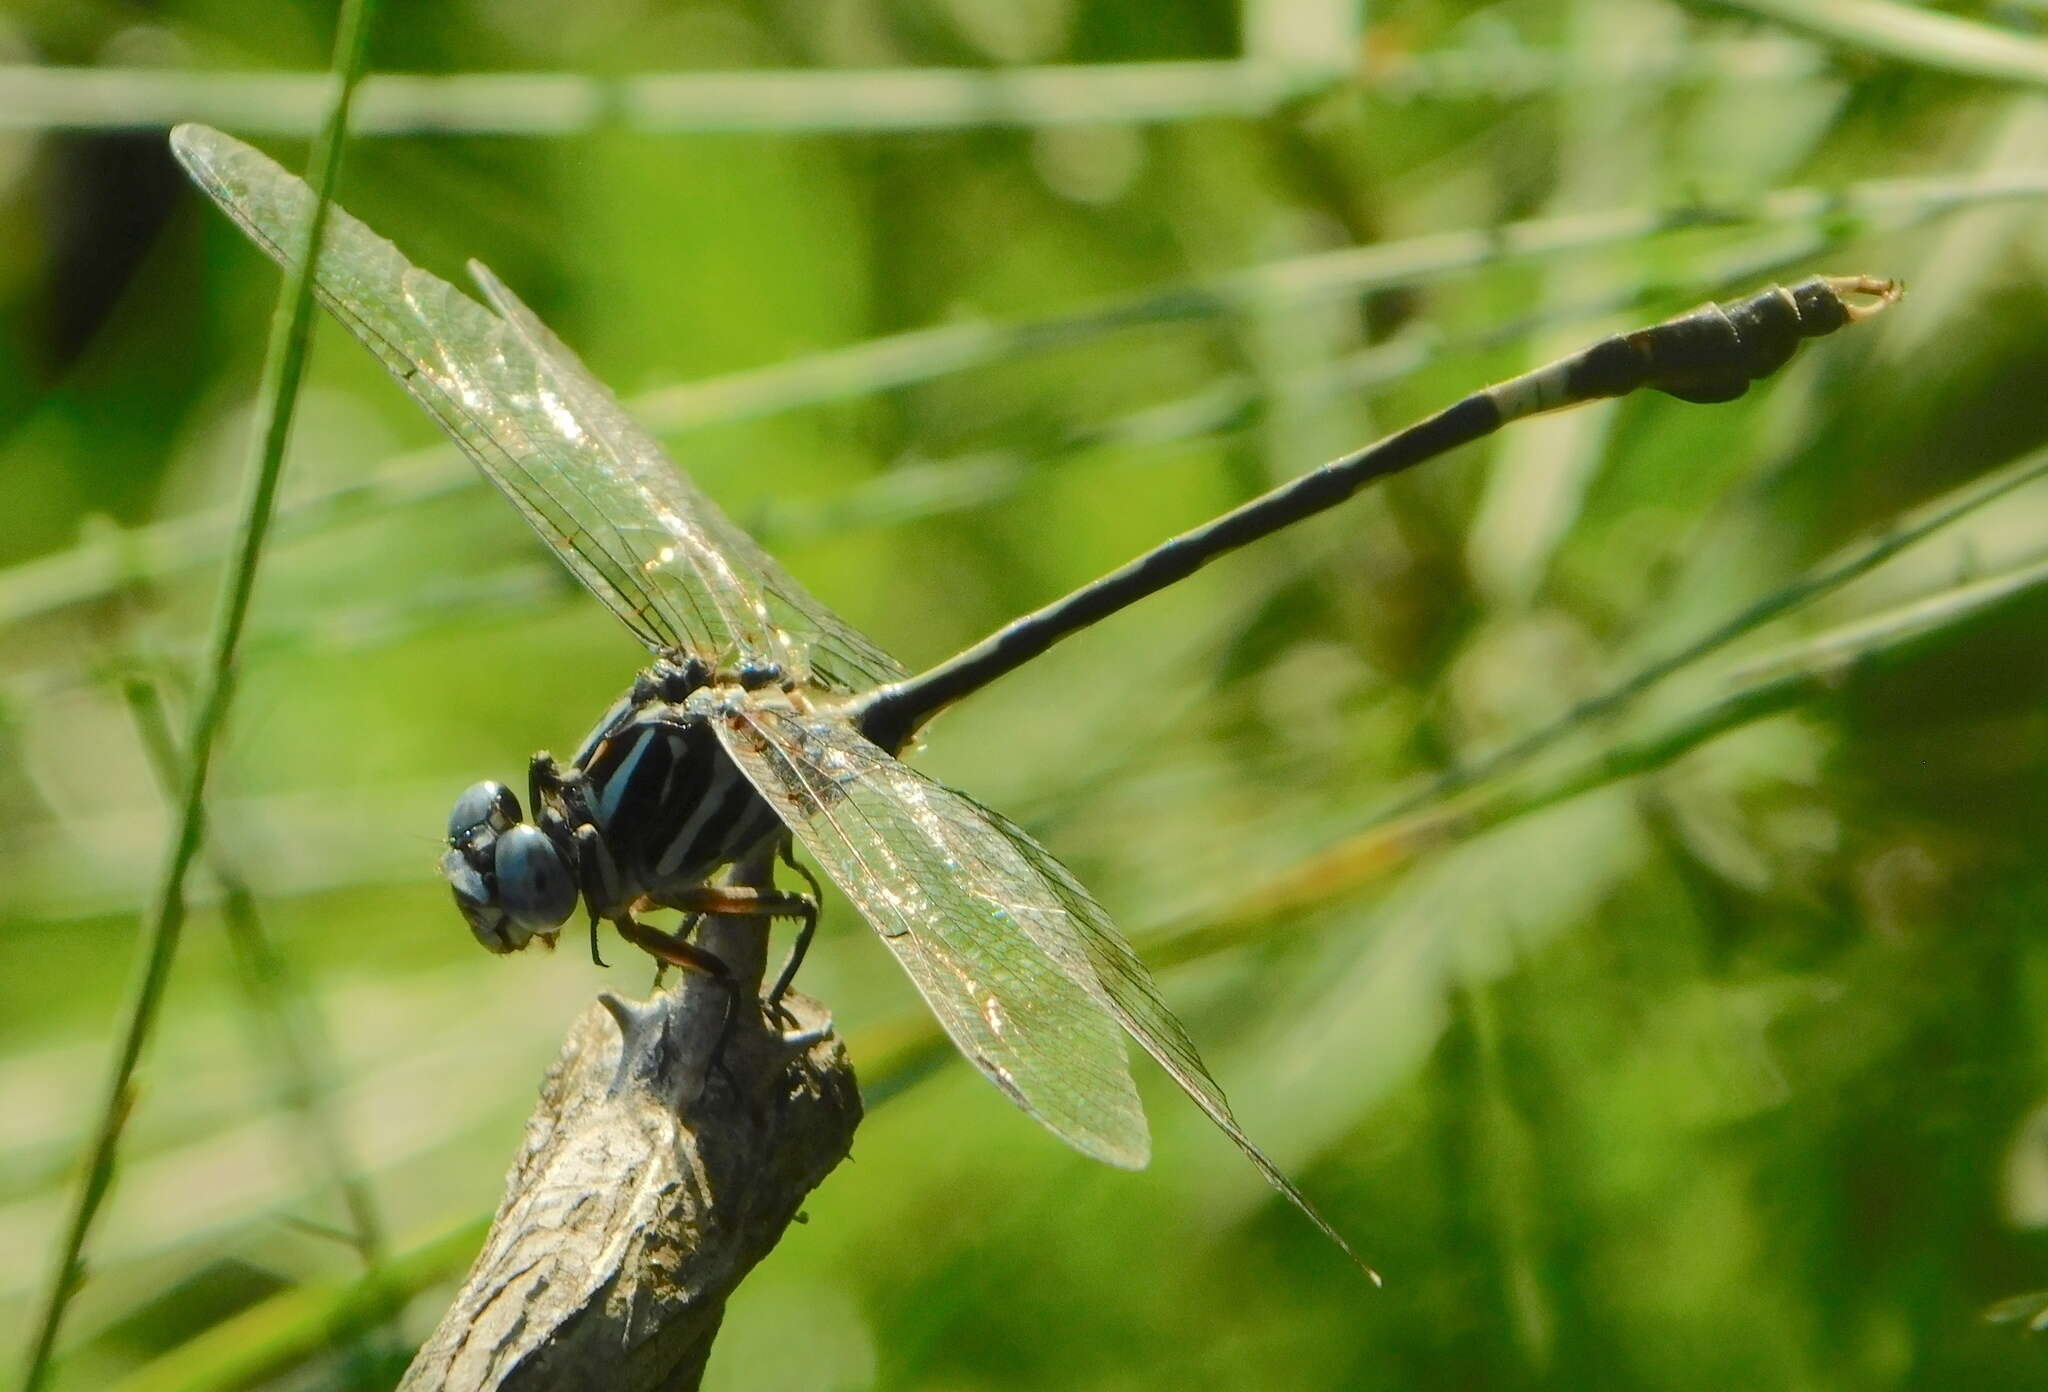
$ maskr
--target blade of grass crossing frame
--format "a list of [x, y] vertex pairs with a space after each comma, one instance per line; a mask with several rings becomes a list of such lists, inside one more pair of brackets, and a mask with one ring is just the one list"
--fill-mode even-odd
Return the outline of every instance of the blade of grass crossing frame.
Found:
[[[185, 914], [184, 885], [203, 838], [205, 784], [212, 753], [234, 690], [235, 660], [275, 499], [308, 342], [312, 311], [311, 276], [303, 272], [287, 276], [272, 324], [259, 396], [261, 429], [245, 496], [240, 538], [228, 566], [213, 625], [190, 737], [187, 780], [154, 905], [144, 930], [143, 951], [118, 1028], [119, 1035], [98, 1118], [71, 1206], [54, 1252], [25, 1361], [22, 1392], [36, 1392], [46, 1384], [64, 1315], [84, 1276], [82, 1251], [111, 1179], [120, 1136], [134, 1096], [133, 1076], [156, 1019]], [[337, 24], [333, 69], [337, 85], [328, 119], [312, 153], [310, 181], [320, 196], [309, 243], [318, 246], [330, 201], [352, 100], [362, 69], [372, 0], [344, 0]]]
[[[330, 1052], [324, 1030], [284, 958], [263, 927], [252, 890], [214, 842], [210, 874], [221, 890], [221, 912], [248, 1011], [256, 1019], [256, 1049], [273, 1072], [276, 1101], [296, 1116], [309, 1173], [336, 1192], [348, 1217], [347, 1229], [335, 1235], [350, 1244], [371, 1269], [383, 1261], [383, 1225], [368, 1184], [354, 1164], [341, 1120], [333, 1104], [334, 1085], [319, 1062]], [[173, 729], [163, 682], [139, 670], [123, 675], [116, 684], [167, 799], [180, 793], [185, 765]]]

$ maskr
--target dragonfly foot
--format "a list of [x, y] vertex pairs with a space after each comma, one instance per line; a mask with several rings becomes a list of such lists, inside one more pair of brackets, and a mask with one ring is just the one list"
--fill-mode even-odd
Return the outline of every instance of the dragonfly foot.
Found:
[[822, 889], [813, 873], [794, 857], [790, 841], [784, 840], [780, 853], [783, 862], [806, 881], [810, 895], [786, 895], [792, 914], [800, 919], [800, 926], [789, 955], [765, 998], [771, 1013], [788, 1022], [790, 1018], [781, 1007], [781, 1000], [790, 988], [808, 950], [817, 926]]
[[[835, 1030], [833, 1021], [828, 1016], [823, 1023], [810, 1028], [789, 1030], [780, 1035], [780, 1043], [793, 1054], [801, 1053], [833, 1037]], [[785, 1013], [785, 1017], [794, 1025], [795, 1017]]]

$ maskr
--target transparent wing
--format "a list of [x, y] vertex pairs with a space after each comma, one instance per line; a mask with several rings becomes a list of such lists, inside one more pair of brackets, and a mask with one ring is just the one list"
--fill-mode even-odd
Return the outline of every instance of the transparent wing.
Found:
[[1149, 972], [1092, 897], [1044, 847], [998, 814], [914, 771], [836, 720], [741, 702], [715, 723], [726, 747], [758, 790], [896, 953], [959, 1048], [1022, 1107], [1075, 1147], [1116, 1163], [1143, 1163], [1146, 1132], [1111, 1020], [1140, 1044], [1273, 1184], [1356, 1262], [1356, 1254], [1239, 1125], [1184, 1028], [1164, 1002]]
[[729, 750], [749, 779], [882, 936], [959, 1050], [1020, 1107], [1082, 1152], [1123, 1168], [1141, 1168], [1149, 1157], [1149, 1136], [1119, 1030], [1094, 999], [1093, 973], [1058, 901], [1018, 863], [1001, 836], [988, 836], [978, 808], [924, 779], [841, 725], [743, 706], [717, 725]]
[[[808, 594], [692, 484], [587, 371], [489, 272], [473, 268], [504, 318], [409, 262], [399, 249], [338, 208], [331, 210], [315, 286], [322, 304], [372, 352], [515, 505], [576, 576], [651, 650], [695, 654], [713, 662], [768, 661], [825, 686], [854, 691], [903, 675], [897, 663]], [[179, 126], [172, 149], [193, 178], [268, 255], [288, 265], [302, 248], [315, 199], [306, 184], [254, 149], [206, 127]]]
[[693, 579], [706, 593], [746, 594], [756, 628], [764, 617], [772, 643], [739, 646], [742, 653], [775, 661], [793, 674], [841, 691], [860, 691], [908, 675], [893, 658], [818, 600], [686, 478], [655, 441], [630, 418], [613, 395], [516, 295], [482, 264], [472, 261], [469, 269], [494, 307], [552, 373], [552, 381], [573, 413], [610, 452], [614, 478], [630, 480], [637, 492], [660, 510], [664, 533], [681, 537], [680, 545], [664, 542], [656, 557], [669, 557], [650, 572], [660, 578], [674, 573], [687, 592]]

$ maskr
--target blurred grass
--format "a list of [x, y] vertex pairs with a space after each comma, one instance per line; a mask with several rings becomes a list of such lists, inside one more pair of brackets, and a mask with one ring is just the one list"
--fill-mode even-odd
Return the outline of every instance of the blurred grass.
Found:
[[[333, 92], [308, 177], [316, 196], [300, 268], [287, 274], [272, 321], [259, 389], [259, 428], [252, 433], [244, 499], [197, 683], [189, 737], [182, 752], [166, 738], [149, 739], [150, 718], [158, 714], [153, 692], [129, 699], [156, 772], [179, 808], [157, 893], [146, 916], [130, 989], [118, 1028], [119, 1042], [107, 1069], [99, 1112], [76, 1179], [62, 1234], [53, 1245], [23, 1374], [23, 1388], [35, 1392], [47, 1383], [64, 1316], [90, 1271], [86, 1254], [89, 1234], [116, 1174], [118, 1148], [136, 1097], [134, 1078], [155, 1027], [186, 916], [186, 880], [204, 845], [208, 788], [213, 752], [232, 705], [246, 619], [272, 517], [305, 366], [313, 311], [312, 249], [321, 245], [348, 130], [351, 99], [364, 68], [371, 0], [347, 0], [338, 22], [332, 68]], [[245, 909], [237, 915], [244, 940], [262, 941], [255, 917]], [[362, 1255], [374, 1262], [366, 1231]], [[301, 1109], [302, 1122], [314, 1119], [312, 1109]]]
[[[1906, 304], [1726, 408], [1637, 400], [1442, 463], [1071, 642], [934, 728], [924, 766], [1033, 825], [1139, 935], [1247, 1120], [1390, 1280], [1369, 1296], [1183, 1107], [1151, 1088], [1159, 1158], [1144, 1176], [1110, 1175], [1068, 1155], [942, 1054], [895, 971], [838, 902], [803, 984], [835, 1007], [877, 1098], [855, 1153], [737, 1303], [714, 1379], [727, 1386], [2035, 1386], [2048, 1352], [1984, 1312], [2048, 1284], [2039, 828], [2048, 809], [2043, 485], [2024, 475], [2048, 431], [2042, 254], [2048, 123], [2024, 73], [1867, 41], [1869, 23], [1933, 22], [2025, 59], [2028, 10], [1775, 7], [1789, 23], [1642, 4], [1377, 7], [1354, 41], [1345, 6], [868, 3], [678, 11], [591, 0], [574, 7], [401, 7], [384, 18], [371, 66], [451, 85], [478, 73], [603, 94], [643, 78], [760, 95], [787, 74], [828, 95], [808, 131], [634, 130], [630, 111], [508, 139], [522, 109], [499, 99], [457, 136], [416, 117], [352, 148], [343, 202], [435, 269], [487, 260], [662, 429], [682, 462], [825, 598], [915, 666], [1259, 488], [1548, 354], [1763, 276], [1826, 270], [1903, 276]], [[402, 1254], [442, 1256], [365, 1306], [336, 1193], [252, 1037], [224, 914], [196, 907], [60, 1370], [62, 1385], [382, 1386], [393, 1373], [336, 1312], [395, 1309], [417, 1335], [498, 1186], [541, 1069], [599, 977], [573, 954], [500, 963], [475, 954], [431, 872], [446, 802], [467, 782], [576, 740], [639, 655], [446, 455], [373, 363], [332, 335], [308, 385], [273, 570], [257, 600], [213, 825], [332, 1029], [333, 1108]], [[142, 24], [116, 6], [34, 7], [11, 19], [12, 59], [101, 94], [69, 134], [1, 69], [1, 372], [0, 790], [15, 813], [0, 868], [0, 1251], [46, 1251], [165, 814], [106, 661], [135, 647], [195, 661], [273, 279], [171, 176], [157, 132], [201, 73], [302, 78], [320, 59], [326, 12], [180, 0]], [[1248, 59], [1306, 95], [1225, 115], [1199, 98], [1135, 124], [890, 120], [888, 76], [943, 71], [992, 89], [1039, 65], [1204, 64], [1220, 76]], [[1376, 814], [1480, 770], [1470, 793], [1518, 814], [1389, 859]], [[1619, 709], [1585, 703], [1678, 653], [1696, 658]], [[1491, 770], [1483, 757], [1570, 714], [1539, 759]], [[19, 1328], [28, 1292], [22, 1270], [0, 1284], [0, 1320]], [[250, 127], [308, 129], [284, 97]]]

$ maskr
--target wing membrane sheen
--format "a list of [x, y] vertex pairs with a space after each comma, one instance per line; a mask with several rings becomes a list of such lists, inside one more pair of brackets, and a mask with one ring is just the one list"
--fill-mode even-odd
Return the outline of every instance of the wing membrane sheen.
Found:
[[1064, 953], [1045, 949], [1058, 939], [1060, 910], [1031, 878], [1013, 879], [1005, 843], [976, 836], [976, 822], [947, 793], [838, 724], [741, 706], [717, 728], [739, 767], [884, 939], [957, 1048], [1028, 1113], [1082, 1152], [1124, 1168], [1141, 1168], [1149, 1156], [1149, 1138], [1119, 1032], [1094, 998], [1085, 966], [1077, 977], [1078, 944], [1068, 941]]
[[[775, 663], [799, 679], [846, 692], [863, 689], [904, 675], [894, 660], [813, 597], [683, 476], [657, 443], [511, 292], [479, 265], [472, 268], [497, 314], [412, 263], [395, 246], [341, 209], [333, 208], [316, 271], [315, 290], [322, 304], [367, 347], [515, 506], [576, 576], [652, 651], [695, 653], [717, 665], [733, 661]], [[301, 254], [314, 200], [306, 184], [251, 147], [206, 127], [181, 126], [173, 134], [173, 150], [195, 180], [271, 258], [288, 265]]]
[[[1119, 1043], [1112, 1060], [1089, 1021], [1114, 1021], [1149, 1053], [1276, 1189], [1370, 1275], [1352, 1248], [1240, 1126], [1184, 1027], [1163, 1000], [1150, 973], [1089, 893], [1041, 844], [998, 814], [909, 768], [831, 716], [809, 716], [742, 700], [717, 724], [723, 743], [755, 786], [898, 956], [958, 1046], [1030, 1113], [1080, 1150], [1099, 1155], [1088, 1120], [1137, 1109]], [[973, 1015], [991, 1000], [1010, 1013], [1016, 1026], [991, 1042], [973, 1029]], [[992, 995], [960, 986], [985, 986], [992, 971], [1001, 985]], [[1021, 1072], [1031, 1086], [1013, 1086]]]
[[[902, 764], [838, 718], [769, 705], [737, 692], [713, 719], [721, 741], [745, 775], [885, 940], [957, 1047], [1025, 1111], [1082, 1152], [1127, 1169], [1146, 1164], [1150, 1141], [1121, 1035], [1133, 1037], [1289, 1201], [1357, 1263], [1353, 1250], [1241, 1128], [1187, 1033], [1102, 908], [1047, 850], [1011, 822]], [[778, 665], [796, 681], [854, 694], [906, 675], [889, 656], [812, 596], [692, 484], [584, 365], [485, 267], [470, 268], [496, 313], [410, 262], [395, 246], [340, 209], [333, 207], [315, 273], [315, 294], [449, 434], [571, 570], [652, 651]], [[172, 148], [193, 178], [271, 258], [289, 266], [301, 255], [315, 199], [304, 183], [251, 147], [203, 126], [175, 129]]]

